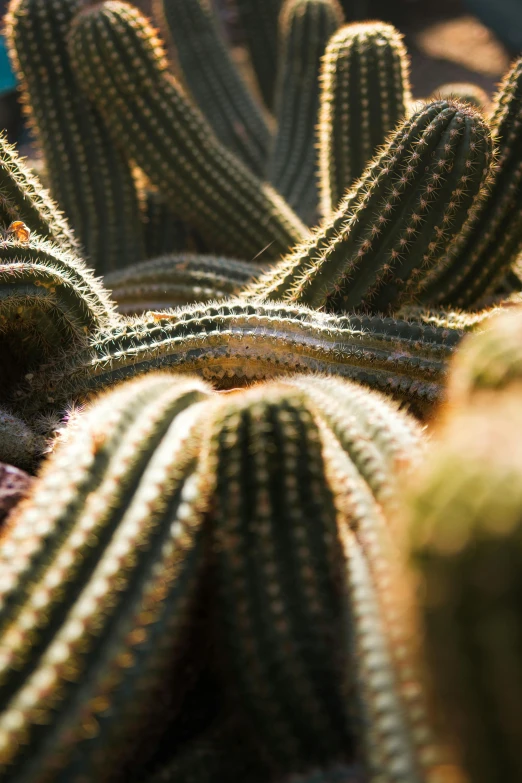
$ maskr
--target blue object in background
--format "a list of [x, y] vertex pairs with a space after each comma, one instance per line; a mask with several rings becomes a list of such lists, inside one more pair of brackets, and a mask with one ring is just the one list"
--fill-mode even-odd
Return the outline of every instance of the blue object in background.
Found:
[[0, 96], [14, 91], [17, 85], [17, 81], [9, 60], [6, 43], [4, 37], [0, 35]]
[[467, 6], [485, 25], [491, 29], [508, 48], [513, 55], [522, 52], [522, 0], [465, 0]]

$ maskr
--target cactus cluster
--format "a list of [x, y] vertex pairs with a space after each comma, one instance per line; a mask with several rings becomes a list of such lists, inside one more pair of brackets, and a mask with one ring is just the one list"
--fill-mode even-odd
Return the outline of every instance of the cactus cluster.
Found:
[[[250, 75], [229, 48], [210, 0], [154, 0], [150, 20], [132, 4], [115, 0], [10, 0], [5, 32], [42, 162], [26, 162], [0, 137], [0, 782], [14, 783], [494, 783], [522, 776], [521, 721], [520, 499], [519, 410], [522, 391], [522, 287], [519, 257], [522, 250], [522, 59], [514, 63], [492, 103], [457, 84], [413, 105], [406, 52], [400, 33], [384, 22], [345, 23], [339, 0], [235, 0], [236, 21], [250, 55]], [[168, 39], [170, 61], [155, 24]], [[30, 170], [39, 169], [50, 193]]]

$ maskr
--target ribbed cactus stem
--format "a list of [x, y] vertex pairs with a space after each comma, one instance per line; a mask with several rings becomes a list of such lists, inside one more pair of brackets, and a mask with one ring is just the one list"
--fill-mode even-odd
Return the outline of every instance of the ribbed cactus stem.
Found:
[[[146, 19], [134, 8], [124, 3], [113, 1], [90, 7], [76, 17], [70, 40], [75, 70], [111, 128], [114, 138], [144, 172], [155, 187], [168, 199], [179, 216], [198, 229], [211, 249], [250, 260], [260, 255], [263, 260], [277, 258], [306, 235], [306, 230], [292, 211], [270, 187], [259, 180], [236, 157], [220, 144], [201, 114], [191, 103], [173, 77], [169, 75], [161, 44]], [[125, 52], [132, 52], [133, 64], [131, 79]]]
[[354, 191], [346, 196], [337, 212], [302, 245], [247, 290], [247, 297], [293, 302], [337, 312], [359, 309], [372, 313], [385, 313], [415, 302], [422, 294], [429, 271], [456, 239], [476, 213], [491, 157], [491, 138], [485, 121], [471, 109], [446, 102], [437, 102], [424, 107], [400, 126], [380, 156], [367, 170]]
[[210, 0], [155, 0], [156, 7], [160, 9], [167, 23], [185, 83], [192, 96], [221, 142], [234, 153], [260, 177], [264, 172], [270, 139], [270, 131], [261, 109], [256, 103], [233, 60], [223, 39]]
[[468, 336], [453, 362], [449, 380], [448, 401], [451, 405], [466, 405], [477, 393], [503, 389], [522, 382], [522, 309], [518, 307], [510, 311], [497, 314], [480, 334]]
[[165, 256], [138, 264], [105, 277], [104, 282], [117, 304], [119, 312], [125, 314], [139, 314], [149, 310], [167, 309], [187, 304], [231, 298], [251, 281], [254, 275], [254, 265], [232, 259], [204, 255], [181, 254]]
[[91, 340], [91, 347], [66, 357], [30, 379], [15, 397], [23, 408], [33, 411], [60, 406], [68, 400], [76, 400], [123, 379], [161, 368], [187, 373], [197, 373], [223, 389], [249, 385], [252, 381], [301, 372], [322, 372], [355, 380], [409, 402], [419, 412], [430, 407], [440, 396], [447, 361], [463, 336], [462, 331], [435, 328], [418, 323], [366, 316], [334, 317], [301, 308], [272, 304], [252, 306], [240, 300], [224, 304], [187, 307], [172, 313], [165, 311], [147, 313], [139, 319], [101, 332]]
[[518, 780], [522, 778], [522, 675], [520, 645], [522, 634], [522, 550], [521, 546], [522, 492], [522, 455], [519, 436], [522, 420], [520, 413], [520, 394], [518, 389], [513, 395], [496, 393], [451, 417], [422, 474], [416, 477], [415, 488], [407, 513], [413, 562], [419, 577], [418, 593], [424, 625], [425, 655], [432, 674], [434, 698], [444, 732], [456, 747], [456, 757], [463, 765], [463, 780], [475, 783], [495, 783], [500, 780]]
[[46, 158], [51, 193], [70, 220], [93, 266], [101, 273], [143, 259], [144, 247], [137, 195], [129, 165], [111, 140], [105, 124], [87, 97], [82, 80], [73, 73], [67, 48], [67, 39], [73, 16], [84, 4], [83, 0], [11, 0], [7, 20], [7, 32], [13, 61], [22, 84], [24, 98], [36, 136]]
[[19, 158], [14, 147], [8, 144], [4, 136], [0, 136], [0, 227], [5, 231], [15, 220], [24, 222], [30, 230], [59, 245], [66, 251], [78, 253], [78, 244], [67, 221], [40, 182], [32, 173], [27, 163]]
[[498, 157], [490, 179], [488, 193], [468, 230], [462, 233], [455, 245], [450, 248], [440, 267], [435, 273], [422, 299], [430, 304], [465, 308], [469, 309], [482, 306], [487, 297], [494, 292], [516, 260], [522, 246], [522, 222], [520, 218], [522, 207], [522, 59], [519, 59], [506, 76], [495, 99], [490, 124], [497, 143]]
[[99, 401], [49, 459], [29, 498], [18, 510], [1, 543], [0, 643], [0, 770], [4, 780], [73, 780], [79, 776], [106, 781], [124, 769], [125, 751], [140, 739], [143, 724], [165, 717], [155, 712], [158, 689], [183, 687], [183, 674], [176, 667], [189, 635], [190, 622], [205, 566], [204, 523], [205, 482], [196, 472], [199, 447], [197, 404], [209, 394], [200, 381], [173, 381], [171, 377], [151, 375]]
[[346, 191], [362, 174], [367, 165], [391, 132], [406, 115], [411, 98], [409, 83], [407, 54], [401, 36], [393, 26], [378, 21], [344, 26], [330, 39], [322, 65], [319, 129], [319, 144], [321, 211], [325, 217], [336, 211]]
[[236, 6], [240, 22], [262, 97], [267, 108], [271, 110], [274, 103], [279, 51], [278, 46], [278, 21], [282, 0], [236, 0]]
[[319, 200], [317, 182], [318, 156], [316, 140], [316, 130], [319, 112], [319, 77], [322, 59], [330, 38], [343, 21], [343, 14], [337, 0], [287, 0], [283, 5], [280, 17], [280, 44], [279, 69], [276, 92], [275, 112], [277, 123], [277, 131], [268, 165], [268, 178], [306, 224], [313, 224], [317, 222]]
[[[156, 191], [148, 190], [143, 195], [143, 209], [145, 249], [147, 259], [154, 259], [169, 253], [196, 252], [200, 249], [201, 241], [193, 230], [177, 215], [173, 212], [172, 208], [166, 199]], [[117, 270], [114, 274], [118, 274]]]

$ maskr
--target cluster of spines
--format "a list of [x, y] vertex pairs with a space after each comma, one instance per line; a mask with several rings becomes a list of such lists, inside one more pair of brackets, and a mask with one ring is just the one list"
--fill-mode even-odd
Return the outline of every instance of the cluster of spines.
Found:
[[[249, 260], [261, 254], [264, 260], [277, 258], [306, 235], [306, 230], [297, 217], [274, 190], [260, 180], [217, 140], [198, 109], [193, 106], [173, 77], [168, 74], [162, 46], [148, 22], [136, 9], [116, 0], [87, 8], [75, 18], [70, 37], [70, 49], [75, 70], [114, 134], [114, 138], [143, 171], [154, 186], [165, 196], [182, 219], [199, 230], [211, 250], [238, 255]], [[123, 52], [132, 52], [133, 70], [131, 78]]]
[[319, 77], [322, 59], [329, 40], [344, 19], [338, 0], [287, 0], [283, 5], [280, 17], [280, 53], [275, 105], [277, 130], [267, 167], [268, 179], [283, 196], [305, 223], [311, 225], [317, 223], [318, 205], [317, 171], [318, 165], [318, 155], [316, 141], [316, 132], [319, 110]]
[[506, 76], [495, 99], [490, 124], [498, 149], [496, 164], [492, 169], [487, 194], [467, 230], [462, 232], [454, 246], [450, 247], [424, 294], [424, 300], [436, 305], [458, 307], [471, 309], [482, 306], [487, 297], [494, 292], [516, 260], [522, 243], [522, 223], [520, 219], [520, 211], [522, 207], [522, 59], [519, 59]]
[[347, 194], [338, 211], [303, 244], [262, 277], [245, 293], [249, 298], [278, 299], [336, 312], [359, 310], [376, 313], [392, 312], [404, 304], [414, 303], [421, 297], [430, 272], [475, 214], [491, 159], [492, 141], [485, 121], [471, 109], [442, 101], [425, 106], [401, 125], [351, 193]]
[[440, 398], [447, 361], [463, 337], [463, 331], [434, 327], [420, 323], [360, 315], [339, 317], [281, 304], [252, 305], [233, 300], [229, 303], [187, 307], [179, 310], [151, 312], [134, 321], [120, 324], [92, 336], [89, 347], [46, 366], [45, 371], [33, 375], [16, 391], [15, 400], [27, 413], [62, 407], [64, 402], [77, 400], [124, 379], [162, 368], [201, 375], [220, 389], [236, 388], [255, 381], [298, 372], [322, 372], [354, 380], [408, 402], [417, 413], [425, 412]]
[[522, 679], [520, 640], [522, 636], [520, 605], [522, 593], [522, 558], [520, 521], [522, 517], [522, 457], [519, 434], [521, 425], [519, 388], [514, 392], [496, 392], [451, 411], [420, 475], [416, 475], [405, 514], [421, 619], [424, 655], [430, 672], [435, 719], [440, 734], [453, 750], [454, 772], [448, 767], [448, 780], [494, 783], [500, 780], [519, 780], [522, 775]]
[[263, 175], [270, 139], [270, 131], [261, 109], [256, 103], [234, 62], [222, 37], [210, 0], [157, 0], [156, 4], [160, 9], [167, 23], [184, 80], [192, 96], [221, 142], [235, 153], [258, 177]]
[[83, 5], [82, 0], [12, 0], [7, 18], [7, 33], [13, 60], [23, 87], [24, 98], [37, 139], [45, 154], [51, 193], [69, 219], [93, 266], [101, 273], [144, 258], [144, 248], [138, 201], [129, 164], [117, 148], [97, 110], [92, 107], [81, 79], [75, 75], [71, 66], [67, 43], [70, 27], [75, 14]]
[[121, 314], [139, 314], [151, 310], [169, 309], [183, 305], [229, 298], [235, 295], [253, 279], [255, 270], [254, 265], [232, 259], [204, 255], [184, 254], [163, 256], [132, 266], [104, 278], [104, 283], [111, 292]]
[[407, 114], [411, 96], [409, 82], [407, 56], [400, 34], [391, 25], [375, 22], [343, 26], [330, 40], [322, 65], [319, 135], [321, 210], [326, 217], [336, 210], [347, 190], [360, 176], [388, 135]]

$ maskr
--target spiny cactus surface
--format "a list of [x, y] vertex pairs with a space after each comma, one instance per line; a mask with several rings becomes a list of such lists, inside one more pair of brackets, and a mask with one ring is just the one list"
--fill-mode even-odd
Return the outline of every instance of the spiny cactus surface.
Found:
[[129, 164], [112, 141], [104, 122], [84, 91], [85, 84], [73, 72], [67, 47], [68, 32], [75, 14], [84, 4], [83, 0], [11, 0], [7, 18], [7, 33], [13, 61], [23, 86], [24, 97], [35, 133], [45, 155], [51, 192], [61, 208], [69, 218], [91, 262], [100, 273], [140, 260], [145, 256], [138, 201]]
[[[168, 74], [162, 46], [148, 22], [136, 9], [124, 3], [111, 1], [88, 8], [76, 17], [70, 36], [70, 47], [75, 70], [110, 127], [115, 139], [169, 201], [182, 218], [199, 230], [212, 249], [250, 260], [261, 255], [263, 261], [277, 258], [306, 235], [306, 229], [275, 191], [255, 177], [236, 157], [220, 144], [201, 114], [192, 104], [174, 78]], [[131, 76], [124, 52], [132, 52], [133, 67]]]
[[317, 222], [318, 204], [319, 200], [317, 182], [318, 154], [316, 140], [316, 131], [319, 109], [319, 77], [321, 61], [330, 38], [343, 21], [343, 14], [337, 0], [287, 0], [283, 5], [280, 17], [280, 46], [279, 69], [276, 91], [275, 111], [277, 131], [267, 168], [268, 178], [306, 224], [312, 225]]
[[400, 35], [392, 25], [376, 22], [345, 25], [330, 40], [322, 63], [319, 135], [321, 210], [326, 217], [336, 210], [347, 190], [362, 174], [367, 165], [389, 134], [405, 117], [411, 98], [406, 51]]
[[427, 105], [402, 124], [379, 156], [368, 168], [353, 192], [345, 197], [338, 211], [303, 244], [266, 274], [245, 293], [252, 298], [279, 299], [337, 312], [358, 309], [374, 313], [393, 311], [402, 305], [414, 303], [423, 292], [428, 274], [475, 213], [491, 157], [491, 138], [485, 121], [471, 109], [442, 101]]

